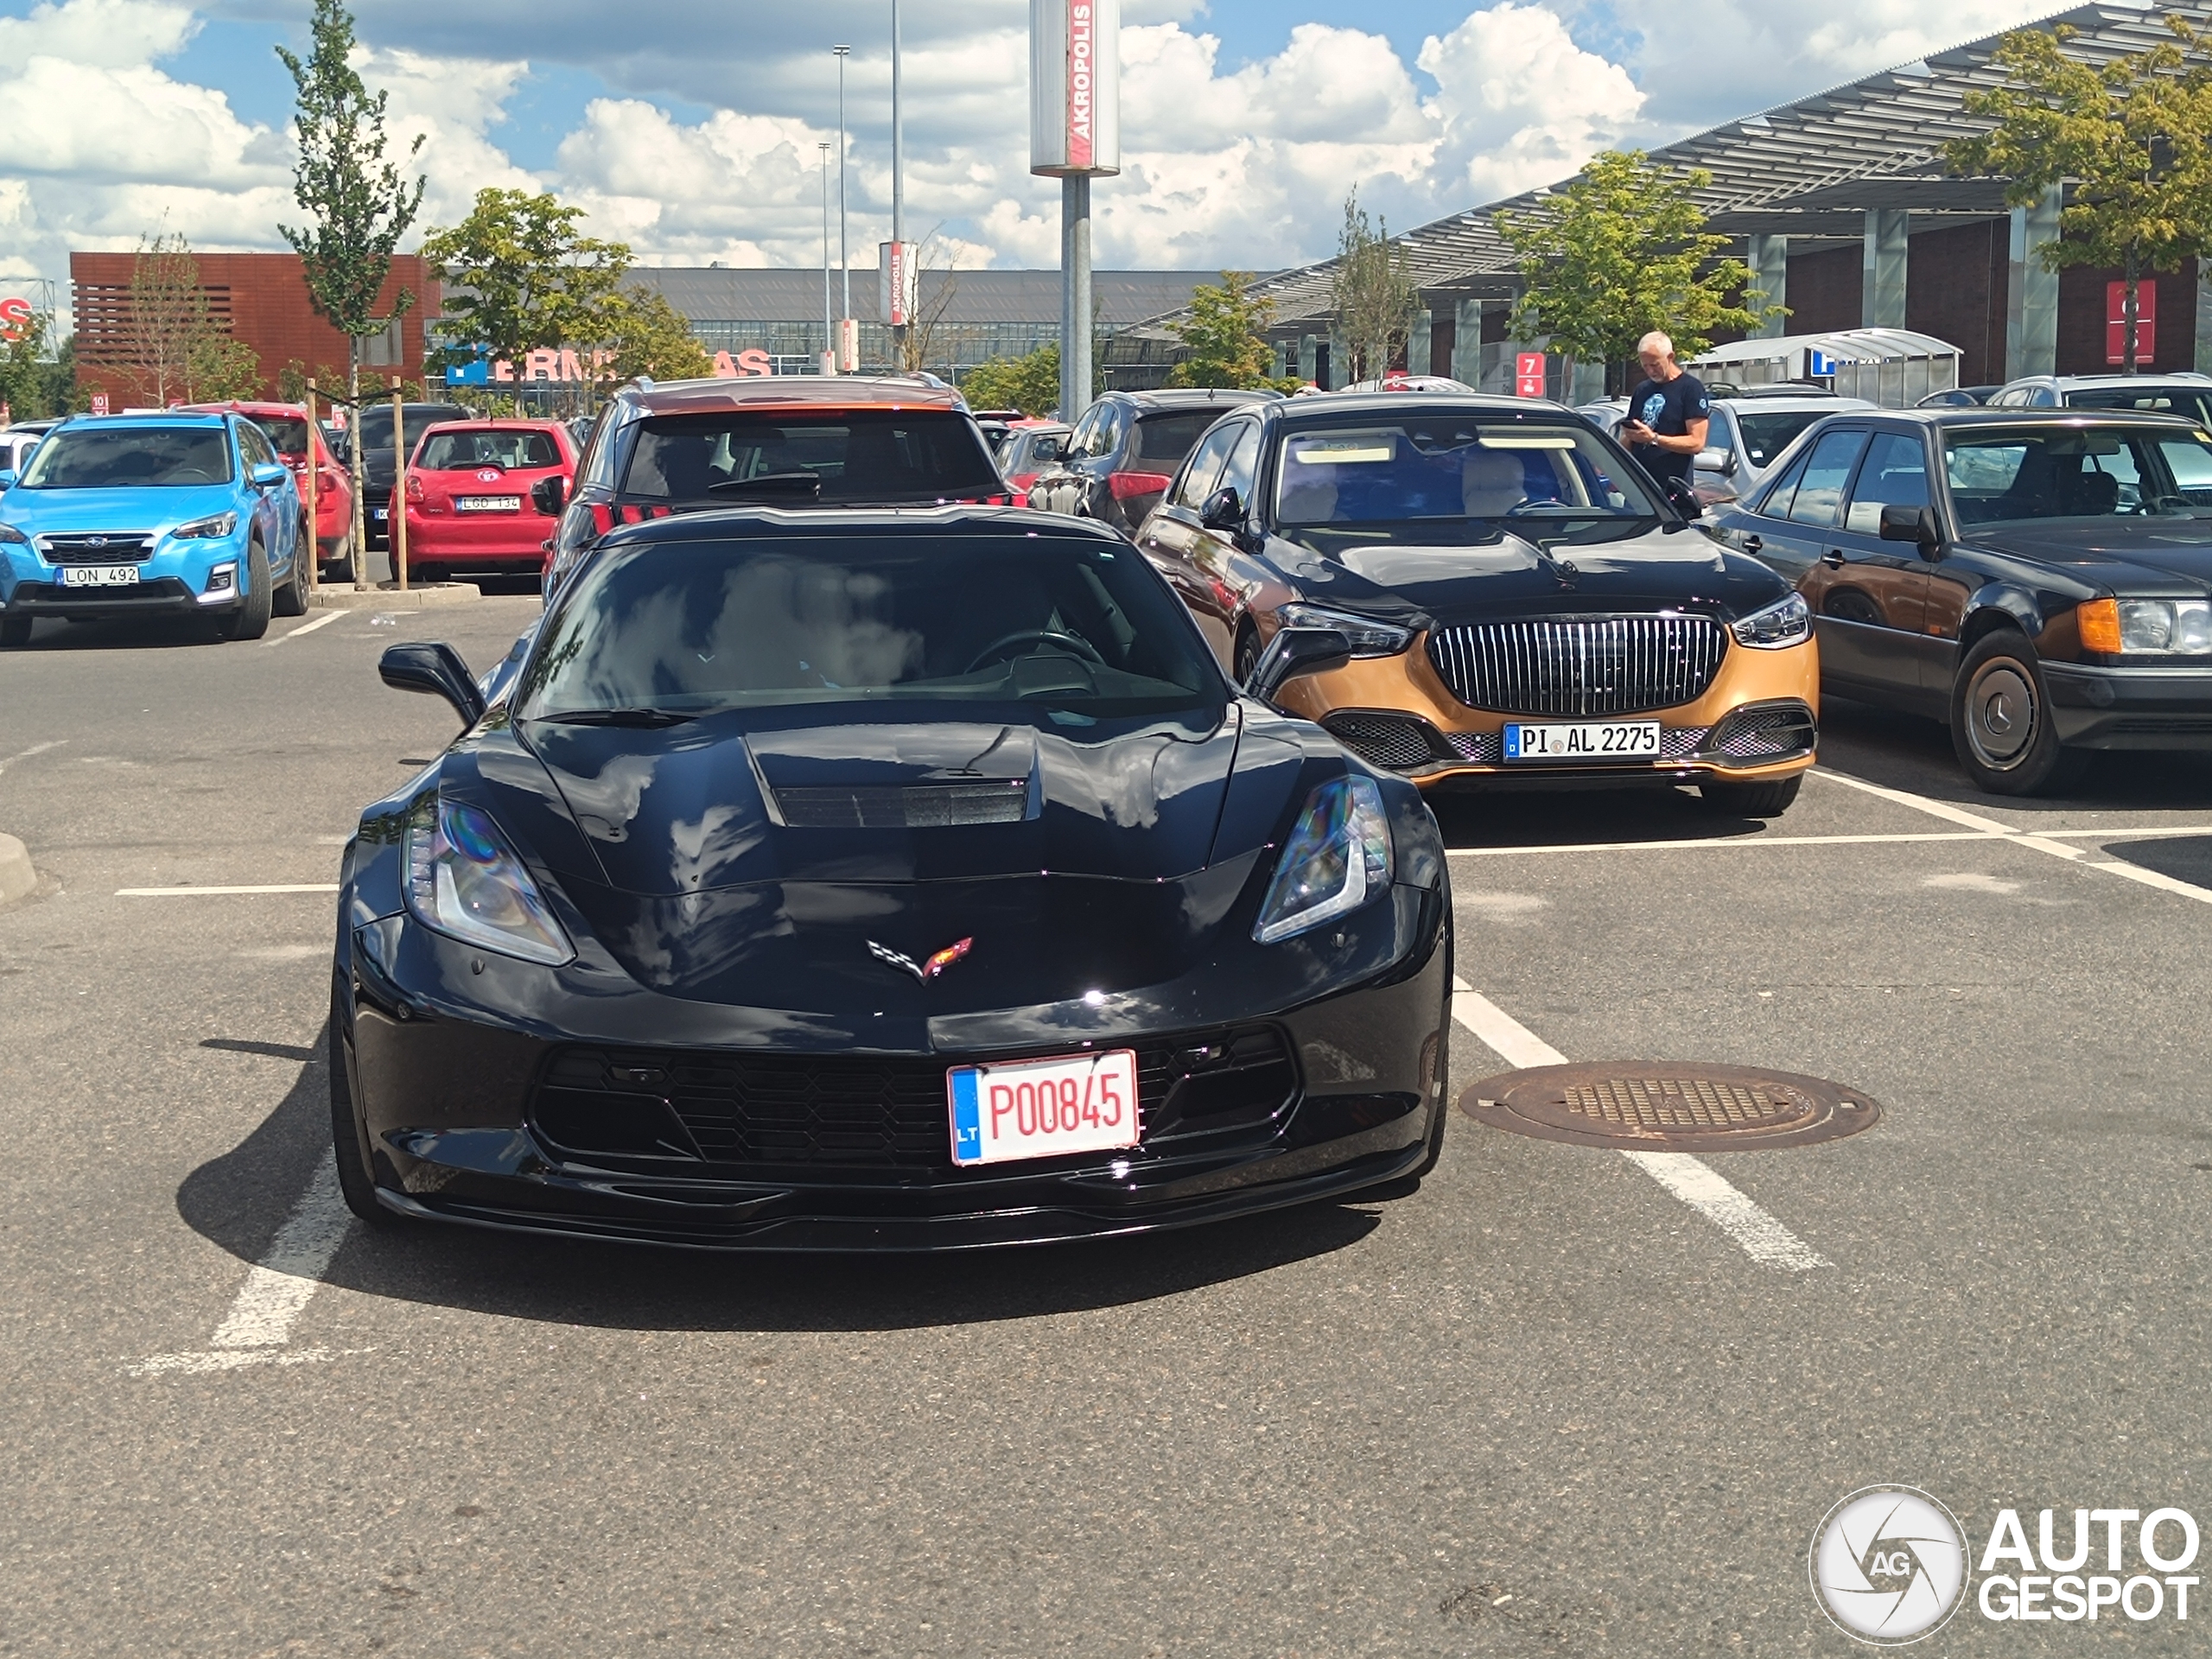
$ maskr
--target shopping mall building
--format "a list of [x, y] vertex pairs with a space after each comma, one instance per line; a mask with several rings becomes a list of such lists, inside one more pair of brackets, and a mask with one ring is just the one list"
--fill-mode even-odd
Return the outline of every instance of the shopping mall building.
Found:
[[[1946, 142], [1984, 128], [1962, 110], [1968, 92], [2002, 84], [1994, 35], [1692, 137], [1649, 153], [1656, 162], [1711, 174], [1700, 198], [1713, 230], [1731, 236], [1770, 302], [1789, 309], [1766, 333], [1797, 336], [1866, 327], [1908, 330], [1957, 346], [1961, 385], [1993, 384], [2031, 374], [2105, 372], [2120, 365], [2116, 269], [2047, 270], [2039, 251], [2058, 235], [2059, 190], [2022, 209], [2006, 206], [2003, 181], [1953, 176], [1942, 160]], [[1408, 368], [1510, 391], [1515, 357], [1542, 343], [1512, 340], [1509, 319], [1518, 289], [1515, 257], [1497, 231], [1497, 213], [1541, 210], [1545, 190], [1471, 209], [1408, 232], [1402, 242], [1424, 301], [1406, 355]], [[1330, 342], [1331, 262], [1281, 273], [1257, 287], [1275, 302], [1274, 336], [1286, 370], [1329, 385], [1344, 354]], [[2141, 364], [2158, 370], [2212, 369], [2212, 305], [2192, 262], [2145, 286]], [[2212, 6], [2092, 4], [2045, 19], [2037, 28], [2071, 27], [2066, 54], [2097, 65], [2171, 39], [2161, 19], [2175, 13], [2200, 29], [2212, 25]], [[1569, 378], [1556, 358], [1550, 364], [1551, 394], [1583, 401], [1602, 391], [1602, 367], [1586, 365]]]

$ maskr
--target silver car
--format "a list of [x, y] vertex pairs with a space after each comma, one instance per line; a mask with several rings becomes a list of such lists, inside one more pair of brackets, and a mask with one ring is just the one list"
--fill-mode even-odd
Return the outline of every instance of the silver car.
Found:
[[1729, 503], [1750, 493], [1764, 479], [1778, 457], [1803, 430], [1825, 416], [1877, 407], [1868, 400], [1811, 391], [1801, 395], [1722, 397], [1712, 400], [1707, 448], [1696, 456], [1693, 485], [1700, 500], [1708, 506]]
[[2126, 410], [2175, 415], [2212, 427], [2212, 378], [2192, 371], [2160, 373], [2034, 376], [2010, 381], [1988, 398], [1989, 406], [1999, 408], [2073, 408], [2104, 410]]

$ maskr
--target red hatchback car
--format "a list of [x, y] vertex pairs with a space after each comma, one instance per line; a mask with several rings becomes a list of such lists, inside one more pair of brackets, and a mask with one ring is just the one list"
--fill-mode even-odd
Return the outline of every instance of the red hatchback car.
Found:
[[[317, 474], [315, 487], [319, 573], [323, 580], [350, 581], [353, 574], [345, 544], [353, 519], [352, 480], [319, 431], [314, 440]], [[270, 439], [279, 457], [293, 474], [304, 512], [309, 488], [307, 475], [308, 427], [305, 405], [277, 402], [236, 401], [186, 405], [190, 410], [211, 412], [235, 411], [257, 424]]]
[[410, 459], [406, 485], [406, 521], [410, 579], [429, 582], [462, 575], [536, 575], [545, 563], [544, 543], [556, 519], [540, 506], [547, 493], [533, 490], [543, 480], [561, 480], [558, 499], [565, 499], [572, 485], [578, 456], [566, 425], [556, 421], [489, 420], [443, 423], [426, 429]]

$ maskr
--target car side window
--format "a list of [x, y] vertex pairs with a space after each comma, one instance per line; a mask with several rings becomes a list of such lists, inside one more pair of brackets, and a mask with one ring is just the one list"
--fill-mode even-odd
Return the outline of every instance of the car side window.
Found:
[[1809, 452], [1802, 452], [1758, 502], [1753, 510], [1765, 517], [1783, 518], [1802, 476]]
[[1802, 478], [1784, 516], [1794, 523], [1829, 528], [1836, 524], [1844, 491], [1868, 437], [1864, 429], [1846, 429], [1827, 433], [1817, 440], [1807, 459]]
[[1099, 452], [1094, 446], [1100, 427], [1104, 420], [1107, 405], [1095, 405], [1080, 417], [1069, 440], [1066, 454], [1068, 459], [1086, 458]]
[[1126, 413], [1119, 405], [1107, 404], [1102, 409], [1100, 422], [1094, 432], [1091, 445], [1088, 452], [1090, 456], [1101, 458], [1112, 456], [1118, 450], [1129, 426]]
[[1710, 409], [1707, 448], [1727, 453], [1736, 449], [1736, 439], [1733, 418], [1728, 410], [1716, 405]]
[[250, 423], [239, 422], [238, 430], [241, 449], [248, 467], [275, 463], [276, 460], [273, 448], [258, 428]]
[[1237, 436], [1215, 489], [1232, 488], [1236, 491], [1240, 505], [1249, 511], [1254, 498], [1261, 441], [1259, 423], [1249, 420], [1236, 428]]
[[1213, 489], [1230, 447], [1243, 429], [1226, 425], [1209, 433], [1193, 453], [1185, 469], [1182, 481], [1174, 496], [1175, 504], [1194, 510], [1200, 508]]
[[1879, 431], [1873, 435], [1853, 487], [1846, 516], [1846, 528], [1853, 533], [1878, 536], [1882, 507], [1888, 505], [1926, 506], [1931, 503], [1924, 449], [1919, 435]]

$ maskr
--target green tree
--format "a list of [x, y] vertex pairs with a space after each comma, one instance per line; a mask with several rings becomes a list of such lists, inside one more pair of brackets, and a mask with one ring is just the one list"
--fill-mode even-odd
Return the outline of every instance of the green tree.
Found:
[[598, 378], [616, 385], [645, 376], [658, 380], [700, 378], [712, 374], [713, 360], [692, 333], [690, 321], [658, 290], [632, 283], [604, 297], [594, 317], [591, 338], [594, 349], [608, 354], [599, 368]]
[[1272, 301], [1248, 294], [1252, 273], [1225, 270], [1220, 286], [1199, 285], [1193, 290], [1186, 316], [1168, 327], [1190, 353], [1171, 370], [1166, 383], [1173, 386], [1256, 389], [1272, 385], [1273, 352], [1264, 334], [1273, 315]]
[[263, 382], [258, 355], [249, 344], [212, 327], [191, 341], [185, 358], [186, 399], [192, 402], [218, 402], [254, 398], [260, 395]]
[[5, 402], [11, 420], [22, 421], [70, 412], [73, 390], [73, 335], [55, 345], [53, 337], [54, 318], [50, 312], [35, 311], [15, 339], [0, 341], [0, 402]]
[[2061, 237], [2039, 250], [2047, 269], [2086, 265], [2120, 267], [2125, 279], [2125, 372], [2137, 372], [2140, 280], [2146, 272], [2177, 270], [2185, 259], [2212, 252], [2212, 154], [2208, 154], [2208, 127], [2212, 127], [2212, 35], [2170, 16], [2171, 41], [2099, 65], [2069, 57], [2063, 45], [2077, 33], [2071, 26], [2014, 31], [2001, 41], [1992, 60], [2007, 73], [2005, 84], [1966, 93], [1965, 112], [1993, 123], [1989, 131], [1947, 144], [1945, 159], [1961, 174], [2003, 176], [2010, 205], [2030, 206], [2053, 186], [2072, 183], [2072, 200], [2060, 213]]
[[446, 297], [447, 343], [428, 359], [429, 368], [466, 365], [482, 351], [519, 369], [531, 351], [588, 344], [600, 337], [632, 258], [627, 245], [582, 236], [578, 229], [584, 210], [563, 204], [552, 194], [486, 188], [477, 194], [472, 211], [460, 225], [435, 232], [425, 241], [422, 253], [442, 279], [456, 286]]
[[1517, 339], [1548, 338], [1553, 351], [1607, 365], [1609, 391], [1617, 388], [1642, 336], [1655, 330], [1669, 334], [1684, 359], [1701, 352], [1722, 330], [1748, 333], [1783, 309], [1761, 307], [1766, 295], [1749, 287], [1751, 272], [1740, 260], [1722, 257], [1730, 238], [1707, 231], [1694, 194], [1711, 186], [1711, 175], [1701, 168], [1678, 173], [1633, 150], [1599, 155], [1535, 211], [1496, 214], [1497, 229], [1514, 251], [1524, 289], [1511, 321]]
[[[304, 60], [281, 45], [276, 51], [294, 79], [296, 92], [295, 200], [312, 221], [304, 231], [280, 226], [280, 232], [302, 258], [312, 302], [348, 340], [347, 395], [359, 397], [361, 344], [411, 307], [416, 296], [402, 289], [391, 315], [379, 317], [374, 309], [390, 273], [391, 255], [419, 210], [427, 181], [420, 175], [410, 184], [386, 155], [386, 91], [371, 93], [350, 61], [356, 45], [353, 16], [339, 0], [317, 0], [311, 26], [311, 54]], [[418, 134], [407, 149], [410, 161], [425, 140]]]
[[1379, 378], [1407, 341], [1421, 302], [1410, 276], [1406, 251], [1390, 240], [1384, 220], [1371, 227], [1355, 191], [1346, 197], [1338, 263], [1332, 278], [1332, 303], [1337, 331], [1347, 349], [1346, 371], [1350, 383]]
[[993, 358], [969, 370], [961, 379], [960, 390], [971, 407], [982, 410], [1018, 409], [1026, 416], [1040, 416], [1051, 412], [1058, 404], [1060, 352], [1057, 343], [1046, 345], [1020, 358]]

